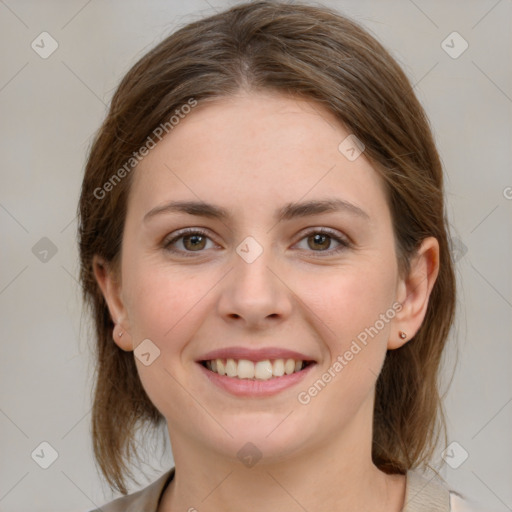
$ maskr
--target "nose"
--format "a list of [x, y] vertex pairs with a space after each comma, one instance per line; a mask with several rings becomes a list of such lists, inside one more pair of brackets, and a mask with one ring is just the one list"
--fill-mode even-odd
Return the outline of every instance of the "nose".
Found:
[[254, 330], [259, 330], [282, 323], [290, 316], [293, 304], [292, 293], [283, 270], [269, 250], [265, 249], [254, 261], [246, 260], [236, 252], [233, 257], [233, 268], [223, 281], [218, 306], [218, 312], [226, 322], [233, 323]]

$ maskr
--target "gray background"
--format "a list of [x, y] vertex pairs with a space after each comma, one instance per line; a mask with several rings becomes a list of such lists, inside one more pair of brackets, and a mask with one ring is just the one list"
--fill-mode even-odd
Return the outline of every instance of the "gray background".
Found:
[[[93, 463], [89, 431], [92, 377], [88, 320], [82, 313], [77, 276], [78, 265], [75, 212], [86, 152], [93, 134], [99, 127], [116, 84], [139, 57], [176, 27], [235, 3], [224, 1], [104, 1], [28, 1], [0, 0], [0, 72], [1, 152], [0, 227], [1, 231], [0, 300], [2, 356], [0, 360], [0, 511], [85, 511], [112, 498]], [[495, 510], [512, 510], [512, 375], [511, 312], [512, 194], [511, 151], [512, 71], [512, 4], [511, 0], [450, 1], [400, 0], [368, 1], [324, 1], [362, 23], [394, 54], [414, 83], [417, 94], [428, 112], [447, 174], [448, 209], [454, 237], [460, 287], [458, 319], [444, 372], [446, 383], [455, 367], [455, 375], [446, 400], [450, 442], [455, 441], [446, 457], [456, 469], [443, 462], [441, 446], [434, 463], [452, 485]], [[169, 452], [141, 467], [143, 486], [173, 463]], [[42, 469], [30, 455], [45, 440], [58, 452], [58, 457], [48, 469]], [[30, 46], [46, 30], [60, 45], [54, 53], [44, 60]], [[455, 30], [470, 44], [458, 58], [451, 58], [441, 43]], [[461, 49], [462, 40], [447, 39], [452, 53]], [[49, 238], [58, 252], [41, 252], [49, 248]]]

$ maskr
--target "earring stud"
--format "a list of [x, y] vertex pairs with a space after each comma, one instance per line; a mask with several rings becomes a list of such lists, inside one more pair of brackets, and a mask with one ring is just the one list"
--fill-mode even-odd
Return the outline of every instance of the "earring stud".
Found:
[[118, 337], [122, 337], [124, 333], [120, 328], [120, 324], [116, 323], [115, 322], [114, 331], [114, 332], [119, 329], [119, 332], [117, 334]]
[[405, 340], [407, 336], [405, 332], [403, 331], [399, 331], [399, 337], [403, 340]]

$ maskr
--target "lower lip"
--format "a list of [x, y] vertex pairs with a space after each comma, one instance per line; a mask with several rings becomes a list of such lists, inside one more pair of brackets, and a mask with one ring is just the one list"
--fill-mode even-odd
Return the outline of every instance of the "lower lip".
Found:
[[200, 368], [205, 375], [213, 384], [234, 395], [244, 397], [265, 397], [274, 395], [297, 384], [306, 377], [317, 363], [312, 363], [302, 370], [293, 374], [276, 377], [266, 380], [241, 379], [224, 376], [209, 370], [199, 363], [197, 363]]

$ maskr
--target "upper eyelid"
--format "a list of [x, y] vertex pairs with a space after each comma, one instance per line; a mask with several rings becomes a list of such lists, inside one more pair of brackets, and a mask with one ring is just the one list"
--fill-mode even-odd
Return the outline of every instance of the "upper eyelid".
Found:
[[178, 240], [183, 237], [187, 236], [191, 236], [195, 234], [199, 234], [205, 236], [209, 238], [213, 241], [214, 237], [211, 236], [210, 231], [206, 228], [201, 228], [185, 228], [178, 230], [174, 233], [172, 233], [164, 237], [163, 243], [166, 244]]

